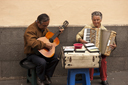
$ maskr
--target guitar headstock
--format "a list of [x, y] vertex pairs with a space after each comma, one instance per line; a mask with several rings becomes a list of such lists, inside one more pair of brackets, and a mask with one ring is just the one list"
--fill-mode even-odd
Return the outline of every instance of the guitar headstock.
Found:
[[61, 28], [61, 29], [65, 29], [68, 25], [69, 23], [66, 19], [63, 23], [62, 27]]

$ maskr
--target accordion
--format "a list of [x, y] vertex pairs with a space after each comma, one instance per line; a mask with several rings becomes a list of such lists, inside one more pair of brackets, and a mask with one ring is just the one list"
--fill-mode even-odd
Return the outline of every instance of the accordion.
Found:
[[93, 28], [89, 29], [85, 29], [84, 31], [84, 35], [83, 39], [88, 42], [93, 43], [94, 43], [97, 48], [99, 48], [99, 49], [102, 55], [103, 54], [107, 56], [109, 56], [112, 50], [110, 46], [112, 44], [115, 42], [116, 32], [111, 30], [103, 30], [96, 28]]

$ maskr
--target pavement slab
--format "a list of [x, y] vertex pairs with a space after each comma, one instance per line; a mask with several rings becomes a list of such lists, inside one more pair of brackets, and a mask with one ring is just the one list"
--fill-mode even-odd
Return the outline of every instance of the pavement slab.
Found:
[[[108, 79], [109, 85], [128, 85], [128, 71], [119, 71], [121, 72], [116, 72], [108, 73]], [[0, 81], [0, 85], [31, 85], [31, 83], [27, 83], [25, 78], [23, 79], [9, 79], [11, 80], [7, 79], [9, 80], [4, 80]], [[67, 76], [61, 76], [59, 77], [52, 77], [51, 79], [53, 84], [51, 85], [67, 85]], [[91, 85], [101, 85], [101, 83], [100, 76], [94, 76], [94, 79], [91, 83]], [[78, 85], [83, 85], [81, 84], [75, 84]]]

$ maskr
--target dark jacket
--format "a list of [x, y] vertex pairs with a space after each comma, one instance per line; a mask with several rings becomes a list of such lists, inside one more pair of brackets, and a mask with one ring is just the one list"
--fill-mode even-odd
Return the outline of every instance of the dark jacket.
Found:
[[46, 44], [44, 42], [37, 40], [39, 37], [44, 37], [49, 30], [48, 29], [47, 27], [42, 33], [42, 30], [39, 29], [36, 22], [35, 22], [29, 26], [28, 27], [25, 32], [24, 35], [24, 53], [27, 54], [34, 54], [33, 48], [39, 49], [38, 50], [43, 48]]

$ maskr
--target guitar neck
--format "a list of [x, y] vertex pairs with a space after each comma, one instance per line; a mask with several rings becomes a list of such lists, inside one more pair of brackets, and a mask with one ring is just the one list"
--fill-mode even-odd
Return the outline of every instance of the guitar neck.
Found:
[[[59, 36], [59, 35], [61, 31], [60, 30], [56, 32], [56, 33], [52, 36], [53, 37], [48, 40], [52, 43], [57, 36]], [[64, 21], [63, 25], [59, 28], [62, 29], [66, 28], [69, 23], [67, 22], [69, 21]]]
[[58, 35], [59, 37], [60, 31], [57, 31], [52, 37], [52, 40], [54, 40]]

